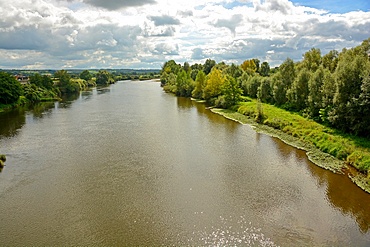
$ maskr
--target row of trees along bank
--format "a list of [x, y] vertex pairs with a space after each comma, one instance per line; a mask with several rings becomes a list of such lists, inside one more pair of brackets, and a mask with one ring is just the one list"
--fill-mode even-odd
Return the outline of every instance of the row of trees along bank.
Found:
[[77, 76], [72, 76], [65, 70], [59, 70], [54, 73], [54, 76], [48, 75], [42, 75], [37, 73], [32, 74], [29, 78], [29, 83], [23, 84], [16, 80], [15, 76], [9, 73], [0, 71], [0, 109], [6, 108], [27, 103], [32, 103], [42, 101], [49, 101], [58, 100], [61, 95], [65, 94], [76, 93], [89, 87], [99, 85], [105, 85], [115, 83], [115, 77], [110, 73], [104, 70], [101, 70], [94, 74], [91, 73], [87, 70], [83, 71]]
[[[333, 50], [323, 56], [319, 49], [313, 48], [304, 54], [302, 61], [295, 62], [288, 57], [279, 67], [271, 69], [267, 62], [260, 63], [258, 59], [245, 60], [241, 65], [228, 65], [223, 62], [216, 64], [215, 60], [207, 59], [204, 64], [189, 65], [186, 61], [182, 66], [173, 60], [165, 62], [161, 71], [161, 84], [165, 91], [174, 93], [178, 96], [191, 97], [204, 100], [209, 104], [216, 107], [237, 110], [247, 101], [251, 101], [255, 99], [259, 102], [266, 103], [299, 114], [307, 119], [311, 119], [325, 126], [334, 128], [335, 132], [362, 140], [355, 143], [362, 146], [369, 152], [369, 156], [356, 153], [356, 159], [361, 159], [360, 170], [367, 174], [370, 168], [370, 56], [370, 37], [357, 47], [349, 49], [344, 49], [340, 52]], [[353, 158], [353, 149], [341, 152], [333, 150], [323, 150], [341, 159]], [[262, 117], [256, 120], [268, 122]]]

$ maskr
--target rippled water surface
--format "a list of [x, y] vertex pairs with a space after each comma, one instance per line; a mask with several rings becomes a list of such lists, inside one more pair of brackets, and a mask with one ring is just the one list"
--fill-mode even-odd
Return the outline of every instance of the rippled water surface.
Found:
[[30, 110], [19, 109], [12, 112], [0, 114], [0, 152], [7, 155], [6, 166], [0, 174], [0, 245], [11, 246], [79, 245], [178, 246], [370, 246], [370, 195], [360, 190], [343, 175], [336, 175], [315, 166], [307, 160], [305, 153], [289, 146], [276, 139], [257, 133], [248, 126], [239, 124], [212, 113], [201, 104], [182, 98], [163, 93], [157, 81], [138, 82], [124, 81], [106, 88], [101, 88], [81, 93], [78, 97], [58, 103], [39, 104]]

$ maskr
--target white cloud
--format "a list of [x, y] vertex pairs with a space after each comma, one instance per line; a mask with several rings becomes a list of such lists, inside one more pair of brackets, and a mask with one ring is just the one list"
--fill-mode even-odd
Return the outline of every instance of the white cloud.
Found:
[[220, 61], [240, 63], [247, 59], [256, 58], [276, 66], [288, 57], [296, 60], [301, 58], [303, 53], [313, 47], [320, 48], [324, 54], [331, 50], [358, 45], [361, 41], [370, 37], [370, 12], [359, 11], [340, 14], [331, 14], [323, 10], [297, 6], [287, 0], [249, 0], [245, 1], [221, 0], [189, 0], [184, 2], [165, 0], [120, 1], [86, 0], [1, 0], [0, 8], [0, 56], [5, 59], [0, 60], [0, 68], [57, 68], [70, 67], [87, 68], [112, 67], [159, 68], [167, 59], [176, 59], [180, 64], [187, 60], [191, 63], [200, 62], [210, 58]]

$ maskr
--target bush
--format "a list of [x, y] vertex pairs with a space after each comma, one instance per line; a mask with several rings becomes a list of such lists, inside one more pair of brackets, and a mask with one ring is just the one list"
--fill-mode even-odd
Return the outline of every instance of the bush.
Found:
[[4, 162], [6, 161], [6, 156], [2, 154], [0, 156], [0, 160]]

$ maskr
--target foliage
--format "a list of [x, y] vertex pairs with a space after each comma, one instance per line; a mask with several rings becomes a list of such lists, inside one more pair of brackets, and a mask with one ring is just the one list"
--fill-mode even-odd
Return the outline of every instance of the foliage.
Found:
[[264, 62], [261, 64], [260, 73], [261, 76], [269, 76], [270, 72], [270, 67], [269, 63], [265, 61], [266, 62]]
[[190, 97], [191, 97], [192, 93], [192, 92], [194, 89], [194, 85], [193, 81], [190, 76], [191, 75], [184, 70], [182, 68], [177, 75], [176, 82], [176, 92], [175, 92], [177, 96]]
[[83, 70], [85, 71], [81, 72], [80, 77], [80, 79], [82, 79], [86, 81], [87, 81], [91, 80], [93, 76], [91, 74], [88, 70]]
[[253, 75], [257, 70], [257, 65], [255, 64], [255, 60], [251, 59], [253, 60], [246, 60], [241, 64], [241, 68], [250, 75]]
[[203, 91], [206, 84], [206, 77], [205, 73], [201, 70], [197, 73], [195, 81], [195, 87], [193, 91], [192, 92], [192, 97], [198, 99], [203, 99]]
[[61, 93], [76, 93], [80, 91], [80, 87], [79, 87], [78, 83], [75, 82], [71, 80], [71, 77], [66, 70], [60, 70], [56, 72], [55, 73], [54, 75], [57, 80], [56, 84], [58, 87]]
[[207, 78], [206, 85], [203, 92], [203, 97], [206, 101], [210, 101], [212, 98], [216, 98], [222, 94], [222, 90], [225, 79], [220, 70], [216, 69], [213, 69], [210, 73]]
[[6, 156], [2, 154], [0, 156], [0, 160], [4, 162], [6, 162]]
[[15, 78], [15, 77], [9, 74], [4, 72], [0, 72], [0, 104], [4, 104], [6, 105], [15, 103], [19, 98], [22, 95], [23, 91], [21, 85]]
[[240, 96], [241, 98], [242, 91], [239, 86], [236, 80], [233, 76], [229, 75], [227, 75], [223, 85], [222, 87], [222, 91], [224, 98], [223, 108], [227, 108], [236, 104], [240, 101]]
[[206, 75], [208, 75], [212, 70], [212, 69], [216, 64], [215, 60], [207, 59], [205, 62], [204, 66], [203, 64], [203, 70]]
[[37, 87], [41, 87], [47, 89], [52, 89], [54, 85], [53, 81], [51, 77], [47, 75], [42, 75], [38, 73], [31, 75], [30, 78], [30, 84], [33, 84], [37, 86]]
[[106, 70], [101, 70], [97, 73], [96, 78], [96, 84], [101, 85], [113, 84], [115, 81], [113, 75]]

